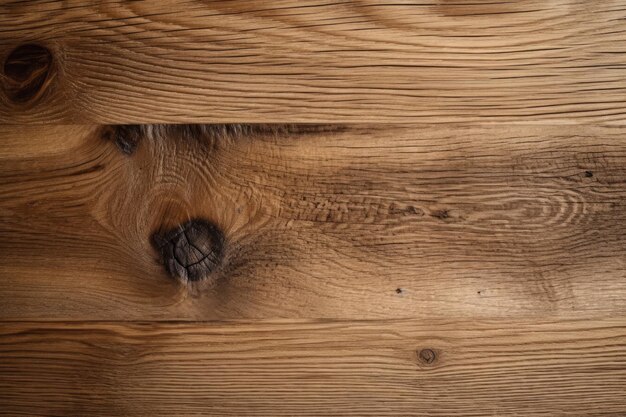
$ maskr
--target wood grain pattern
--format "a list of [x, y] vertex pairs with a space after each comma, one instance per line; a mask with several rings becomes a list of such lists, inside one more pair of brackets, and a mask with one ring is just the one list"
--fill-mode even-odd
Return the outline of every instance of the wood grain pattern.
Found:
[[[623, 1], [552, 0], [505, 1], [475, 0], [371, 1], [270, 0], [194, 1], [177, 0], [152, 2], [99, 2], [3, 1], [0, 5], [0, 62], [4, 62], [16, 46], [28, 44], [44, 45], [56, 59], [49, 69], [54, 82], [46, 83], [45, 95], [31, 92], [43, 71], [39, 65], [26, 66], [37, 73], [11, 78], [12, 71], [3, 75], [5, 87], [0, 94], [0, 123], [23, 123], [270, 122], [477, 122], [624, 123], [626, 111], [626, 8]], [[9, 99], [24, 79], [34, 82], [24, 86], [28, 97], [38, 97], [37, 103], [14, 103]]]
[[[230, 127], [144, 127], [132, 147], [104, 127], [76, 126], [38, 127], [0, 127], [0, 299], [0, 320], [196, 320], [250, 318], [499, 318], [623, 316], [626, 311], [626, 154], [625, 129], [616, 127], [530, 126], [471, 127], [465, 126], [360, 126]], [[193, 218], [206, 218], [226, 236], [223, 260], [207, 281], [181, 282], [171, 278], [159, 262], [159, 253], [151, 244], [151, 235], [160, 230], [167, 230]]]
[[[545, 321], [466, 322], [406, 320], [332, 322], [306, 321], [168, 324], [158, 323], [4, 323], [0, 329], [0, 415], [91, 416], [182, 416], [199, 415], [222, 416], [527, 416], [621, 416], [626, 414], [626, 323], [624, 319], [578, 321]], [[430, 364], [420, 358], [429, 348], [436, 354]]]

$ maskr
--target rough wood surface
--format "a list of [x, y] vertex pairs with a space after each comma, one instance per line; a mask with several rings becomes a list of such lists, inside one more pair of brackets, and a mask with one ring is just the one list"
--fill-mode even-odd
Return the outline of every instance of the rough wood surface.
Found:
[[[194, 320], [252, 318], [420, 318], [589, 317], [626, 314], [626, 129], [616, 127], [532, 126], [376, 126], [329, 126], [255, 127], [127, 127], [115, 130], [96, 126], [0, 127], [0, 299], [0, 320]], [[214, 253], [206, 279], [190, 282], [169, 276], [153, 240], [156, 233], [166, 233], [192, 219], [206, 219], [224, 235], [224, 249]], [[199, 257], [213, 250], [208, 245]]]
[[168, 324], [150, 323], [4, 323], [0, 331], [0, 415], [93, 416], [176, 416], [199, 415], [222, 416], [557, 416], [626, 416], [626, 320], [616, 320], [467, 322], [403, 320], [332, 322], [301, 321]]
[[[278, 0], [262, 1], [177, 1], [107, 2], [2, 1], [0, 5], [0, 62], [5, 62], [0, 99], [0, 123], [44, 123], [213, 122], [448, 122], [453, 121], [578, 123], [583, 122], [624, 122], [626, 111], [626, 7], [623, 1], [554, 0], [504, 1], [479, 0], [359, 1]], [[46, 64], [47, 55], [30, 45], [45, 46], [54, 59]]]

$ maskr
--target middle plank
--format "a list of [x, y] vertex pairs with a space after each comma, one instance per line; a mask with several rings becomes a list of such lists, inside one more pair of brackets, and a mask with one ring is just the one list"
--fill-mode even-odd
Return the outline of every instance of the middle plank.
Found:
[[468, 127], [380, 126], [270, 126], [0, 127], [0, 300], [1, 320], [199, 320], [284, 317], [353, 318], [413, 317], [418, 318], [588, 317], [625, 313], [626, 207], [626, 129], [617, 127], [531, 126]]

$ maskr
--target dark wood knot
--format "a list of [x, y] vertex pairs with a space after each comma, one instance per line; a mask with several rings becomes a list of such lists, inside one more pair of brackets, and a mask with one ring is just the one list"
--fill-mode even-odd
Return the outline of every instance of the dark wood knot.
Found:
[[121, 152], [127, 155], [133, 154], [137, 147], [143, 132], [140, 125], [119, 125], [117, 126], [110, 126], [105, 129], [105, 137], [113, 141]]
[[448, 210], [442, 209], [441, 210], [437, 210], [432, 213], [432, 217], [434, 217], [441, 220], [445, 220], [450, 218], [450, 214]]
[[426, 365], [431, 365], [436, 361], [437, 357], [435, 350], [428, 348], [423, 349], [419, 350], [418, 354], [418, 358], [420, 362]]
[[24, 103], [36, 101], [43, 93], [51, 83], [53, 76], [53, 57], [51, 52], [46, 48], [42, 46], [34, 44], [25, 44], [19, 46], [12, 51], [5, 60], [3, 67], [4, 75], [4, 87], [7, 95], [10, 100], [16, 103]]
[[224, 234], [213, 224], [203, 219], [193, 219], [181, 225], [162, 234], [154, 233], [153, 240], [162, 255], [164, 265], [172, 277], [193, 281], [197, 281], [208, 277], [220, 264], [225, 243]]

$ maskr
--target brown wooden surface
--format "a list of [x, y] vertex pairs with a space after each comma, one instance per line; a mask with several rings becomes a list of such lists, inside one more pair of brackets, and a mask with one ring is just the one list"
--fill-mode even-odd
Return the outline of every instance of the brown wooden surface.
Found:
[[[447, 0], [401, 1], [236, 0], [120, 2], [0, 1], [0, 416], [498, 416], [626, 416], [626, 6], [623, 1], [553, 0]], [[183, 123], [256, 123], [293, 123], [289, 125], [189, 125]], [[104, 126], [114, 123], [182, 123], [178, 125]]]
[[[303, 126], [146, 126], [139, 128], [56, 126], [0, 126], [0, 416], [32, 416], [288, 416], [620, 416], [626, 414], [625, 225], [626, 141], [624, 128], [605, 126], [439, 126], [417, 125]], [[168, 275], [150, 238], [156, 231], [167, 230], [194, 217], [210, 220], [225, 236], [223, 259], [204, 281], [187, 282]]]
[[[1, 1], [0, 6], [0, 62], [4, 62], [14, 48], [28, 43], [48, 47], [53, 57], [49, 82], [43, 82], [39, 64], [33, 78], [14, 65], [0, 77], [0, 123], [248, 122], [421, 122], [438, 123], [454, 121], [579, 123], [584, 122], [624, 122], [626, 111], [626, 57], [625, 6], [622, 0], [490, 1], [483, 0], [359, 1], [278, 0], [264, 1], [180, 1], [108, 2]], [[17, 94], [13, 88], [27, 78], [32, 81], [25, 94]], [[8, 98], [21, 97], [17, 105]]]
[[[124, 154], [114, 142], [105, 138], [103, 127], [0, 127], [0, 299], [1, 320], [196, 320], [250, 318], [453, 318], [572, 317], [621, 316], [626, 310], [626, 203], [626, 129], [614, 127], [520, 126], [494, 127], [385, 125], [354, 127], [294, 127], [288, 132], [261, 132], [214, 138], [217, 127], [184, 138], [185, 127], [146, 131], [132, 154]], [[153, 233], [197, 217], [209, 219], [223, 231], [227, 241], [221, 267], [202, 282], [182, 283], [168, 276], [150, 239]]]
[[161, 416], [184, 415], [237, 416], [617, 416], [626, 415], [626, 319], [613, 320], [551, 321], [546, 320], [493, 322], [472, 321], [400, 320], [334, 322], [305, 321], [166, 324], [150, 323], [5, 323], [0, 328], [0, 376], [0, 415], [111, 416]]

